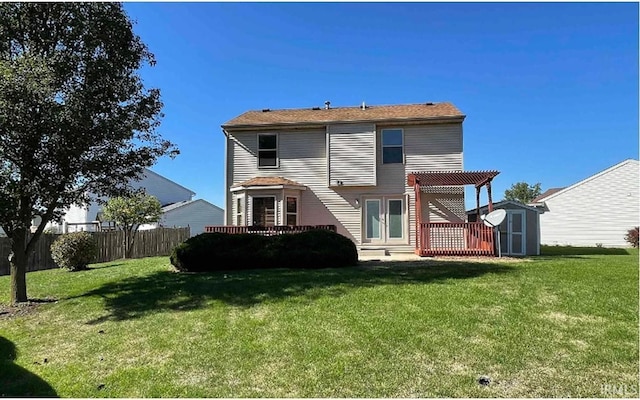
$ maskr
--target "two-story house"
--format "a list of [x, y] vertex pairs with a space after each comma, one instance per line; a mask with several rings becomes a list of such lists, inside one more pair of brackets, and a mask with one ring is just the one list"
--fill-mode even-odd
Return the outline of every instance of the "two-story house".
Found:
[[447, 185], [424, 185], [411, 172], [463, 171], [463, 123], [465, 116], [452, 103], [431, 103], [400, 105], [331, 108], [327, 102], [324, 108], [293, 109], [248, 111], [222, 125], [226, 140], [226, 181], [225, 224], [234, 226], [257, 225], [335, 225], [338, 232], [350, 238], [362, 249], [374, 248], [389, 251], [415, 251], [421, 222], [465, 223], [464, 188], [455, 185], [472, 183], [479, 187], [496, 175], [480, 176], [484, 181], [471, 180], [466, 174], [462, 183], [458, 180], [442, 181]]
[[[149, 169], [145, 168], [140, 179], [131, 181], [130, 186], [135, 189], [144, 189], [145, 193], [155, 196], [162, 206], [162, 219], [157, 223], [143, 225], [139, 229], [152, 229], [159, 226], [170, 227], [190, 227], [191, 236], [202, 233], [206, 225], [222, 224], [224, 210], [202, 199], [193, 199], [195, 193], [191, 190]], [[110, 225], [101, 218], [102, 205], [95, 201], [85, 205], [72, 205], [65, 212], [60, 221], [50, 223], [48, 227], [53, 231], [62, 233], [80, 231], [94, 231], [103, 229], [103, 225]]]

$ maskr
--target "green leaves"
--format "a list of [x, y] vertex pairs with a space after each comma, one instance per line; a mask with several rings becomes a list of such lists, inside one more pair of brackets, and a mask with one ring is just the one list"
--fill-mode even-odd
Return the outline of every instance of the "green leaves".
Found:
[[[41, 224], [28, 244], [13, 242], [13, 252], [27, 255], [47, 223], [62, 214], [63, 210], [73, 204], [83, 204], [95, 197], [113, 197], [127, 192], [128, 183], [163, 155], [176, 155], [177, 150], [172, 143], [162, 138], [156, 131], [160, 123], [162, 105], [159, 89], [145, 88], [137, 70], [144, 65], [154, 63], [153, 55], [132, 29], [132, 23], [120, 3], [0, 3], [0, 200], [0, 225], [11, 238], [29, 229], [34, 216], [41, 216]], [[24, 274], [24, 266], [17, 268]]]
[[103, 210], [104, 220], [116, 222], [117, 226], [126, 227], [148, 223], [158, 222], [162, 215], [161, 205], [157, 198], [153, 196], [145, 194], [137, 193], [130, 197], [116, 197], [109, 200]]
[[530, 202], [541, 194], [541, 184], [537, 183], [534, 185], [530, 185], [525, 182], [519, 182], [512, 185], [511, 188], [506, 190], [504, 196], [505, 200], [509, 200], [518, 201], [522, 203], [526, 204]]

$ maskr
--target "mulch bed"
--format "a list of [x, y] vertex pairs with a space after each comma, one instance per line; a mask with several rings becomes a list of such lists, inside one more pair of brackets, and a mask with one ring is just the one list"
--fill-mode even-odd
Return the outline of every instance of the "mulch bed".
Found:
[[57, 302], [58, 300], [54, 298], [48, 298], [41, 299], [29, 299], [29, 301], [23, 303], [19, 303], [14, 306], [10, 305], [0, 304], [0, 319], [6, 319], [23, 316], [27, 315], [33, 312], [42, 304], [46, 303]]

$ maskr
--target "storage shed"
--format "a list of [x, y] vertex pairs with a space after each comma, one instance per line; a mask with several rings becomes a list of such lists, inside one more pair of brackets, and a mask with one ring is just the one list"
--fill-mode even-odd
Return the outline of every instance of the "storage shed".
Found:
[[[493, 204], [494, 210], [503, 209], [507, 212], [504, 220], [498, 228], [500, 232], [501, 255], [517, 256], [540, 255], [540, 247], [539, 211], [535, 208], [516, 201], [504, 200]], [[475, 208], [467, 211], [467, 217], [469, 222], [477, 222], [477, 212]], [[484, 215], [488, 213], [488, 204], [480, 208], [480, 215]]]

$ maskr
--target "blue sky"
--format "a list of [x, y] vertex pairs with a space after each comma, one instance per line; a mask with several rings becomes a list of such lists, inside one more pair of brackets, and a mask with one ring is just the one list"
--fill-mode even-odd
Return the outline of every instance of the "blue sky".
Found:
[[[220, 125], [245, 111], [266, 108], [305, 108], [322, 105], [328, 99], [334, 107], [359, 105], [364, 101], [371, 105], [451, 101], [467, 116], [464, 125], [464, 170], [500, 170], [493, 184], [494, 200], [502, 199], [504, 191], [517, 181], [541, 182], [543, 190], [576, 182], [630, 157], [638, 160], [638, 3], [165, 3], [125, 3], [125, 9], [136, 22], [134, 29], [156, 56], [157, 66], [141, 70], [146, 86], [161, 88], [165, 116], [159, 132], [179, 146], [182, 154], [175, 159], [161, 159], [153, 170], [197, 192], [196, 196], [223, 207], [224, 191], [224, 143]], [[467, 197], [467, 206], [475, 203], [472, 188]]]

